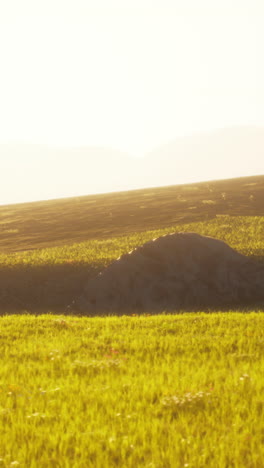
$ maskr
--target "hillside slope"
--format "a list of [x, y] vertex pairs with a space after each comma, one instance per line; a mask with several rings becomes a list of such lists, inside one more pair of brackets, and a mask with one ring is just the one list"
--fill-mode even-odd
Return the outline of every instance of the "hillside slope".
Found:
[[5, 206], [0, 207], [0, 252], [10, 252], [27, 250], [71, 244], [91, 239], [105, 239], [153, 229], [159, 229], [181, 223], [186, 223], [213, 218], [218, 215], [264, 216], [264, 176], [256, 176], [235, 179], [205, 182], [200, 183], [132, 191], [95, 195], [73, 198]]

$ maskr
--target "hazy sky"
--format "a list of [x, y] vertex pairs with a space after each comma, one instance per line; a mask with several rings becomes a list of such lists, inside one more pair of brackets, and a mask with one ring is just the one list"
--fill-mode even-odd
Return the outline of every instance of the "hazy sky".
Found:
[[[264, 0], [34, 0], [0, 0], [0, 142], [27, 142], [66, 146], [95, 145], [114, 148], [139, 156], [179, 136], [236, 125], [264, 125], [264, 65], [263, 56], [264, 34]], [[0, 164], [5, 164], [0, 154]]]

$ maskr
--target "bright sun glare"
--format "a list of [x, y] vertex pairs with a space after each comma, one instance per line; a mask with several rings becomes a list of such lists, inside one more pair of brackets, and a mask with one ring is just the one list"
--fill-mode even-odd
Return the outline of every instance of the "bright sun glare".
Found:
[[[262, 126], [264, 122], [264, 69], [262, 57], [264, 8], [262, 2], [255, 0], [224, 0], [220, 2], [209, 0], [101, 0], [48, 0], [44, 2], [12, 0], [0, 3], [0, 48], [1, 66], [0, 89], [0, 142], [18, 143], [25, 142], [67, 147], [82, 146], [97, 146], [116, 149], [137, 156], [142, 156], [156, 147], [181, 136], [232, 126]], [[23, 169], [26, 155], [14, 153], [12, 161], [3, 150], [0, 156], [1, 172], [11, 165], [17, 172], [17, 180], [23, 171], [23, 181], [16, 187], [21, 194], [23, 185], [32, 184], [26, 199], [42, 196], [34, 187], [32, 172]], [[38, 152], [27, 155], [27, 164], [35, 164], [38, 159]], [[10, 183], [5, 176], [1, 190], [7, 191]], [[6, 200], [2, 191], [0, 204]], [[18, 193], [13, 199], [20, 200]], [[46, 166], [47, 173], [52, 169]]]

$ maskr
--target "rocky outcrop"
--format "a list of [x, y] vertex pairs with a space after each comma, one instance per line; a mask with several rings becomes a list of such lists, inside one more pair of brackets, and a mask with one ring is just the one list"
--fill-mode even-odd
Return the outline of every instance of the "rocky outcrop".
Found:
[[223, 241], [193, 233], [174, 233], [153, 240], [122, 256], [111, 264], [97, 276], [89, 281], [82, 295], [72, 304], [72, 308], [92, 316], [98, 312], [111, 313], [125, 313], [131, 311], [168, 311], [187, 310], [230, 306], [236, 304], [245, 304], [264, 301], [264, 267], [234, 250]]

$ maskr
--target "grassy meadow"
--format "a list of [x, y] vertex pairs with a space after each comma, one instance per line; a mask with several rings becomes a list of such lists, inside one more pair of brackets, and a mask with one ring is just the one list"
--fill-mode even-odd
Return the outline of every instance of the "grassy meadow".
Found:
[[264, 176], [225, 181], [105, 195], [58, 201], [0, 207], [0, 325], [0, 467], [57, 468], [102, 468], [119, 467], [178, 468], [182, 467], [203, 468], [264, 468], [264, 306], [245, 307], [242, 303], [237, 310], [168, 314], [153, 315], [150, 310], [141, 316], [137, 314], [91, 318], [65, 315], [65, 308], [82, 289], [88, 279], [120, 255], [153, 238], [170, 232], [192, 231], [222, 239], [244, 254], [264, 262]]
[[0, 436], [0, 467], [18, 466], [34, 468], [139, 467], [173, 468], [184, 467], [200, 468], [263, 467], [264, 453], [264, 400], [264, 314], [254, 312], [246, 314], [229, 312], [221, 314], [193, 314], [92, 318], [80, 318], [48, 315], [36, 317], [28, 316], [6, 316], [1, 319]]

